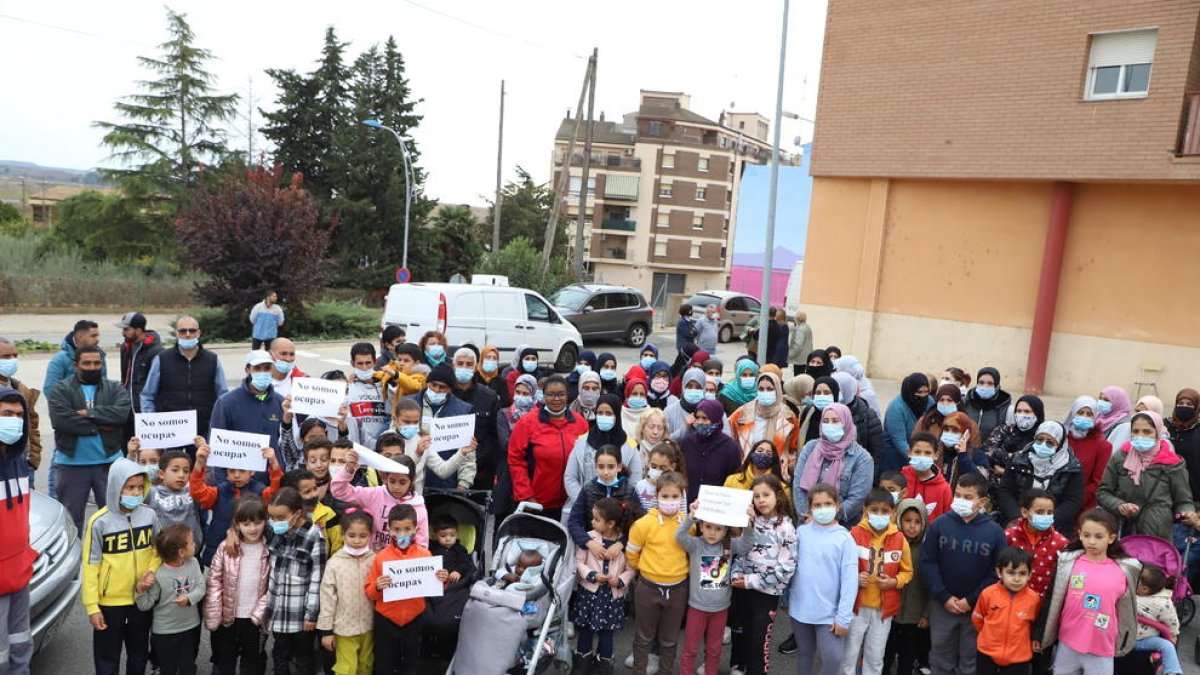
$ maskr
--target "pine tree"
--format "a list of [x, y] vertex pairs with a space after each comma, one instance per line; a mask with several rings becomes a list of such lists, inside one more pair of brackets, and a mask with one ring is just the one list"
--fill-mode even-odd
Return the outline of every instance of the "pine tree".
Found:
[[[537, 250], [543, 250], [546, 225], [552, 210], [554, 195], [549, 184], [535, 184], [527, 170], [517, 165], [518, 180], [506, 183], [502, 191], [501, 224], [501, 248], [517, 238], [526, 238]], [[555, 250], [564, 250], [567, 242], [568, 223], [564, 215], [556, 228]], [[494, 210], [494, 205], [490, 208], [487, 221], [477, 235], [481, 241], [490, 241]]]

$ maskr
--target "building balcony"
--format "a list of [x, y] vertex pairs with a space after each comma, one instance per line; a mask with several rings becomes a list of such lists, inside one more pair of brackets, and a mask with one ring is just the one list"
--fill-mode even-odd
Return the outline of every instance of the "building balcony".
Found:
[[600, 259], [615, 260], [627, 260], [627, 250], [623, 247], [617, 247], [605, 246], [600, 248], [598, 252], [594, 249], [592, 249], [592, 253], [597, 253], [599, 254], [593, 256]]
[[605, 230], [619, 231], [633, 233], [636, 229], [636, 220], [617, 218], [607, 218], [601, 221], [600, 229]]
[[[641, 169], [641, 158], [612, 154], [608, 155], [592, 155], [590, 165], [591, 167], [611, 169]], [[570, 167], [583, 167], [584, 158], [581, 153], [576, 153], [571, 156]], [[563, 166], [565, 153], [557, 153], [555, 157], [555, 166]]]
[[1181, 139], [1179, 156], [1200, 156], [1200, 90], [1185, 93], [1187, 115], [1183, 138]]

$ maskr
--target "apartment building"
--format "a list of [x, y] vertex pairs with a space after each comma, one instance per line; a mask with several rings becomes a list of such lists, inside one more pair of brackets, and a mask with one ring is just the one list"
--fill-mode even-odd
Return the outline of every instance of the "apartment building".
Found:
[[937, 372], [947, 366], [1000, 368], [1006, 389], [1094, 395], [1103, 385], [1118, 384], [1130, 389], [1171, 398], [1180, 387], [1195, 386], [1195, 364], [1200, 356], [1200, 314], [1189, 308], [1200, 249], [1200, 0], [1094, 0], [1085, 3], [1037, 0], [882, 3], [872, 0], [841, 0], [829, 4], [812, 160], [814, 183], [801, 303], [822, 335], [865, 359], [875, 375], [899, 378], [914, 370]]
[[593, 141], [587, 186], [582, 185], [585, 129], [582, 124], [572, 158], [565, 156], [576, 124], [568, 115], [556, 133], [552, 172], [556, 184], [565, 166], [570, 174], [570, 187], [566, 205], [573, 247], [580, 191], [586, 189], [584, 238], [586, 275], [597, 283], [621, 284], [640, 289], [655, 308], [664, 309], [669, 294], [690, 294], [701, 290], [727, 288], [735, 221], [737, 193], [744, 164], [766, 162], [771, 154], [768, 139], [769, 120], [755, 113], [723, 113], [717, 122], [690, 111], [690, 97], [685, 93], [641, 90], [638, 112], [626, 114], [620, 122], [605, 120], [603, 113], [593, 124]]

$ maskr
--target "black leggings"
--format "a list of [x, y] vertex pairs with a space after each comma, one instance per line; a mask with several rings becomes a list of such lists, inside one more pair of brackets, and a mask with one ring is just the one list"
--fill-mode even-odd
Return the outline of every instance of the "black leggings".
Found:
[[728, 623], [732, 629], [730, 666], [739, 667], [748, 675], [762, 675], [770, 670], [770, 661], [772, 630], [780, 601], [779, 596], [772, 595], [754, 590], [734, 588]]

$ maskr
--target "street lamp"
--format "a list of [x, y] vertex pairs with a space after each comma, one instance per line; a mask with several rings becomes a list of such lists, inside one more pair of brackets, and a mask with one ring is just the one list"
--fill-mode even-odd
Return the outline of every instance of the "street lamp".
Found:
[[402, 267], [408, 268], [407, 260], [409, 244], [409, 226], [413, 185], [413, 178], [406, 140], [411, 140], [404, 137], [394, 129], [375, 119], [367, 119], [362, 121], [363, 125], [375, 129], [380, 129], [388, 131], [395, 137], [401, 148], [406, 181], [404, 227], [404, 235]]
[[763, 265], [763, 290], [760, 309], [759, 328], [759, 364], [765, 365], [769, 358], [766, 346], [770, 319], [772, 278], [773, 274], [773, 254], [775, 231], [782, 118], [784, 114], [783, 107], [783, 98], [789, 7], [789, 0], [783, 0], [783, 7], [775, 116], [775, 124], [770, 169], [770, 182], [767, 224]]

